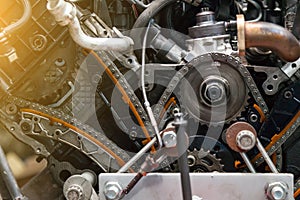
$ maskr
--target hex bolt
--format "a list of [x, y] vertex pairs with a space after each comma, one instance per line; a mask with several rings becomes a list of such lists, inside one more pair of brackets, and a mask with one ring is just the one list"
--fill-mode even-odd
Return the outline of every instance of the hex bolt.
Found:
[[107, 200], [116, 200], [120, 198], [121, 197], [122, 189], [121, 185], [117, 182], [113, 181], [110, 181], [105, 184], [103, 192]]
[[169, 148], [176, 147], [177, 143], [177, 139], [176, 139], [177, 137], [175, 132], [173, 131], [167, 131], [163, 133], [162, 139], [164, 144], [166, 148]]
[[242, 130], [237, 134], [236, 139], [237, 146], [244, 151], [248, 151], [252, 149], [256, 144], [256, 136], [251, 131], [247, 130]]
[[219, 83], [212, 83], [208, 84], [205, 90], [205, 94], [206, 98], [210, 100], [212, 102], [216, 102], [221, 100], [225, 94], [226, 93], [225, 90], [224, 86]]
[[266, 195], [268, 199], [269, 200], [286, 200], [286, 199], [288, 195], [288, 185], [286, 183], [282, 182], [275, 182], [268, 184], [266, 187]]

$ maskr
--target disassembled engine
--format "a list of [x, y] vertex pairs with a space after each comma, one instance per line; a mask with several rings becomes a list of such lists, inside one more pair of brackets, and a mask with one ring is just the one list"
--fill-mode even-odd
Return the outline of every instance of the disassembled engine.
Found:
[[105, 199], [109, 200], [124, 199], [222, 199], [267, 199], [271, 200], [300, 199], [300, 71], [300, 0], [101, 0], [1, 0], [0, 17], [0, 121], [2, 132], [7, 132], [30, 147], [38, 157], [37, 162], [47, 160], [47, 167], [20, 189], [8, 165], [2, 148], [0, 148], [0, 199], [65, 199], [70, 200]]

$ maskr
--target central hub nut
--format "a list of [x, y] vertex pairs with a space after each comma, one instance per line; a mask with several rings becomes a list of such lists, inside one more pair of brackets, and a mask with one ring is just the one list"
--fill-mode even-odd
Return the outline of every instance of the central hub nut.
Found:
[[217, 83], [212, 83], [208, 85], [207, 85], [205, 93], [207, 99], [208, 99], [212, 102], [216, 102], [222, 100], [223, 97], [225, 92], [225, 88], [221, 84]]

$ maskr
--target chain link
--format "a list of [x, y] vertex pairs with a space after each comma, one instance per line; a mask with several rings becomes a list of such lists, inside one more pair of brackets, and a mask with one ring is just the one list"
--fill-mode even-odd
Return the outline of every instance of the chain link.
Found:
[[[143, 121], [145, 125], [145, 126], [149, 132], [150, 136], [152, 136], [154, 132], [153, 127], [152, 127], [148, 116], [145, 110], [140, 101], [136, 95], [130, 84], [128, 82], [124, 76], [119, 70], [117, 66], [115, 64], [108, 56], [105, 52], [102, 51], [98, 52], [98, 53], [101, 58], [108, 67], [112, 73], [114, 77], [118, 80], [118, 82], [122, 87], [125, 91], [130, 100], [133, 104], [135, 107], [139, 115]], [[139, 132], [137, 133], [140, 134], [136, 136], [141, 138], [143, 137], [141, 133]]]
[[198, 63], [203, 61], [207, 59], [212, 59], [212, 61], [219, 61], [224, 62], [230, 64], [240, 71], [240, 73], [248, 87], [253, 97], [264, 113], [264, 114], [268, 115], [269, 111], [269, 110], [266, 104], [255, 83], [250, 73], [246, 67], [239, 61], [233, 57], [232, 56], [220, 53], [207, 53], [209, 54], [202, 55], [195, 58], [189, 63], [182, 67], [175, 75], [171, 80], [165, 90], [163, 94], [159, 100], [157, 105], [154, 109], [154, 115], [157, 119], [161, 110], [163, 109], [163, 107], [166, 103], [179, 83], [182, 78], [192, 69], [197, 67], [190, 63]]
[[[120, 162], [115, 158], [117, 157], [125, 163], [130, 160], [130, 156], [122, 149], [120, 148], [106, 137], [104, 133], [96, 131], [96, 130], [88, 125], [83, 123], [76, 119], [57, 110], [34, 103], [17, 97], [8, 96], [2, 100], [1, 111], [1, 116], [0, 121], [4, 124], [14, 125], [14, 129], [7, 127], [10, 132], [17, 130], [15, 134], [19, 134], [20, 138], [36, 135], [63, 142], [68, 144], [80, 150], [93, 160], [105, 171], [116, 170], [120, 167]], [[24, 141], [34, 149], [37, 154], [46, 157], [50, 155], [45, 146], [41, 144], [38, 146]], [[18, 106], [18, 112], [9, 114], [5, 111], [8, 104]], [[21, 117], [18, 124], [14, 116]], [[132, 170], [137, 171], [136, 165], [132, 166]], [[116, 155], [115, 157], [111, 152]], [[57, 121], [53, 120], [57, 118]], [[83, 132], [85, 134], [79, 134]]]

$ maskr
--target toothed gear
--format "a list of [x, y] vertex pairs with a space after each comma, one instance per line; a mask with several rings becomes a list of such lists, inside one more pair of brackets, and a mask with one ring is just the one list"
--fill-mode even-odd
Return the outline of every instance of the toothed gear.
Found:
[[206, 151], [203, 149], [197, 150], [196, 147], [193, 151], [189, 151], [188, 149], [188, 164], [190, 168], [190, 171], [195, 172], [211, 172], [215, 171], [222, 172], [223, 170], [223, 166], [221, 162], [221, 159], [217, 158], [215, 154], [211, 154], [210, 151]]
[[244, 110], [249, 98], [247, 85], [243, 76], [234, 62], [229, 62], [210, 55], [205, 55], [205, 56], [194, 58], [188, 65], [191, 69], [185, 77], [185, 80], [182, 80], [180, 86], [180, 95], [183, 106], [192, 118], [193, 118], [200, 122], [201, 124], [212, 125], [224, 124], [236, 119]]

